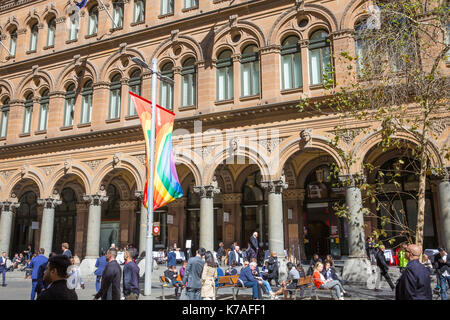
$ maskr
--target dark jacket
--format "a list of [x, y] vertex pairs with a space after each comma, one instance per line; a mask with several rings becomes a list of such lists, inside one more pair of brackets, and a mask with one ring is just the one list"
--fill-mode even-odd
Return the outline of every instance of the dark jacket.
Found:
[[374, 242], [366, 242], [365, 244], [365, 248], [367, 256], [370, 257], [371, 254], [375, 255], [376, 253], [376, 249], [374, 247]]
[[238, 253], [239, 261], [236, 261], [236, 255], [234, 250], [229, 252], [228, 261], [228, 265], [231, 266], [233, 262], [237, 262], [236, 263], [237, 266], [241, 266], [242, 264], [241, 265], [240, 261], [242, 257], [242, 253]]
[[98, 276], [102, 276], [102, 274], [105, 268], [108, 263], [106, 259], [106, 256], [102, 256], [98, 258], [97, 258], [95, 266], [97, 268], [94, 272], [94, 274]]
[[339, 279], [335, 270], [335, 269], [330, 267], [331, 275], [331, 277], [327, 277], [327, 270], [323, 269], [322, 273], [326, 280], [330, 279], [333, 280], [339, 280]]
[[48, 262], [45, 263], [40, 265], [38, 271], [37, 282], [36, 289], [36, 293], [39, 295], [41, 291], [47, 287], [47, 284], [43, 282], [44, 273], [47, 267]]
[[250, 238], [250, 248], [251, 248], [256, 251], [258, 248], [258, 242], [256, 238], [252, 235]]
[[389, 269], [389, 265], [387, 263], [385, 258], [384, 253], [382, 250], [378, 250], [375, 257], [376, 257], [377, 266], [380, 268], [381, 272], [381, 274], [385, 274], [387, 273]]
[[107, 264], [102, 275], [101, 283], [101, 287], [99, 291], [95, 296], [96, 299], [100, 298], [103, 300], [120, 300], [120, 291], [121, 273], [122, 275], [121, 269], [117, 261], [113, 260]]
[[249, 266], [246, 267], [241, 270], [240, 276], [239, 274], [239, 279], [243, 281], [244, 283], [249, 282], [253, 282], [257, 281], [254, 277], [252, 271]]
[[269, 277], [273, 278], [274, 277], [278, 277], [278, 259], [271, 256], [268, 259], [268, 273]]
[[61, 254], [68, 257], [69, 259], [72, 258], [72, 254], [70, 250], [68, 249], [67, 249]]
[[176, 272], [171, 271], [170, 269], [166, 269], [164, 272], [164, 275], [166, 279], [166, 283], [168, 280], [172, 286], [174, 282], [175, 282], [178, 275], [178, 273]]
[[205, 263], [203, 259], [199, 256], [196, 256], [189, 259], [188, 262], [183, 280], [184, 285], [186, 283], [188, 288], [197, 289], [201, 289], [202, 285], [201, 281], [204, 264]]
[[78, 300], [78, 299], [77, 295], [74, 289], [68, 289], [66, 280], [59, 280], [54, 282], [50, 285], [48, 289], [44, 290], [37, 298], [37, 300]]
[[445, 271], [449, 271], [447, 272], [450, 273], [450, 258], [447, 254], [447, 260], [445, 263], [442, 256], [439, 253], [435, 255], [434, 260], [434, 267], [437, 271], [439, 274], [443, 274]]
[[167, 259], [167, 266], [176, 266], [176, 253], [174, 251], [170, 251], [168, 254]]
[[134, 293], [138, 295], [139, 295], [139, 267], [132, 261], [127, 263], [126, 263], [123, 269], [123, 290], [124, 296], [128, 296], [130, 293]]
[[224, 249], [223, 247], [219, 247], [216, 254], [217, 258], [219, 259], [224, 256]]
[[396, 300], [432, 300], [432, 296], [430, 275], [430, 271], [425, 267], [417, 260], [413, 260], [408, 263], [405, 270], [402, 274], [397, 283], [395, 292], [395, 296]]
[[320, 258], [317, 259], [319, 260], [314, 260], [313, 257], [310, 261], [309, 267], [307, 273], [308, 277], [309, 275], [313, 275], [315, 266], [317, 262], [322, 262], [322, 259]]

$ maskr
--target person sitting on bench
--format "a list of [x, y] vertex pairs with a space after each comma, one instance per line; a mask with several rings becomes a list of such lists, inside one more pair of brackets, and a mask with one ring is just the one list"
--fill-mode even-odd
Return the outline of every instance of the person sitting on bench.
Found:
[[262, 295], [261, 292], [262, 281], [260, 280], [256, 280], [253, 276], [252, 271], [256, 270], [257, 264], [258, 263], [252, 262], [250, 264], [242, 269], [239, 278], [239, 280], [241, 280], [244, 286], [248, 288], [252, 288], [253, 292], [253, 299], [256, 300], [260, 300]]
[[[300, 280], [300, 274], [298, 270], [296, 269], [294, 264], [288, 261], [287, 266], [287, 267], [289, 271], [287, 279], [287, 281], [282, 281], [281, 286], [279, 290], [275, 292], [275, 295], [279, 295], [284, 294], [284, 298], [287, 299], [287, 293], [288, 289], [293, 290], [297, 289], [298, 283], [299, 278]], [[290, 297], [291, 299], [292, 297], [292, 291], [289, 291]], [[301, 295], [303, 295], [303, 291], [302, 289]]]
[[[322, 272], [323, 275], [326, 280], [336, 280], [340, 282], [343, 289], [342, 281], [339, 278], [337, 274], [335, 269], [333, 268], [331, 263], [329, 260], [325, 260], [324, 263], [324, 269]], [[344, 291], [344, 297], [349, 297], [352, 296], [348, 293]]]
[[321, 262], [317, 262], [314, 269], [313, 279], [314, 283], [318, 289], [331, 289], [335, 291], [335, 293], [339, 300], [344, 300], [343, 293], [344, 295], [345, 291], [342, 286], [340, 282], [336, 280], [326, 280], [322, 273], [322, 272], [324, 268], [323, 264]]
[[175, 296], [177, 300], [179, 297], [178, 292], [180, 287], [182, 287], [182, 282], [177, 280], [178, 274], [178, 273], [175, 266], [174, 265], [170, 265], [167, 270], [164, 271], [164, 275], [166, 279], [166, 282], [169, 282], [174, 288], [175, 286]]
[[237, 269], [236, 268], [237, 265], [236, 262], [233, 262], [229, 269], [228, 268], [225, 272], [225, 275], [237, 275], [238, 273]]

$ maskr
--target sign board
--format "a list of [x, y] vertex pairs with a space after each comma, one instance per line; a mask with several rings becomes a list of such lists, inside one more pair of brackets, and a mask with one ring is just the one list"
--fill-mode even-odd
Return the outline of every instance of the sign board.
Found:
[[153, 234], [156, 236], [158, 236], [160, 232], [160, 229], [159, 222], [155, 222], [153, 225]]
[[31, 229], [35, 230], [39, 229], [39, 222], [37, 221], [32, 221], [32, 224]]
[[186, 249], [187, 249], [191, 248], [191, 241], [193, 240], [186, 240], [186, 246], [185, 244]]
[[173, 224], [173, 215], [167, 215], [167, 224]]
[[229, 214], [230, 216], [229, 212], [223, 212], [223, 221], [225, 222], [229, 222]]

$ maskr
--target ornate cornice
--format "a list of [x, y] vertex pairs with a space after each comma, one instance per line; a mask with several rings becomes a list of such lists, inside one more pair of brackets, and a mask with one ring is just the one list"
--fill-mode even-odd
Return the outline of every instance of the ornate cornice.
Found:
[[302, 200], [302, 202], [305, 198], [305, 189], [291, 189], [287, 188], [283, 193], [283, 200]]
[[12, 211], [20, 206], [20, 204], [19, 202], [5, 201], [4, 202], [0, 202], [0, 210], [1, 212], [6, 211], [4, 212], [8, 211], [10, 212]]
[[53, 209], [57, 206], [62, 204], [62, 200], [53, 198], [47, 198], [45, 199], [39, 199], [38, 198], [37, 203], [45, 208], [49, 209]]
[[261, 186], [266, 189], [270, 193], [275, 193], [279, 194], [283, 192], [283, 190], [287, 189], [288, 188], [288, 184], [283, 180], [275, 180], [273, 181], [261, 181]]
[[339, 178], [340, 181], [343, 186], [348, 188], [352, 187], [359, 187], [363, 184], [366, 183], [366, 176], [363, 174], [348, 174], [344, 175], [340, 175]]
[[109, 197], [98, 194], [94, 195], [83, 195], [83, 200], [89, 203], [90, 205], [99, 206], [103, 203], [107, 201], [108, 201]]
[[121, 201], [120, 202], [120, 209], [135, 209], [137, 204], [136, 201], [130, 200], [123, 200]]
[[329, 35], [332, 40], [336, 40], [344, 38], [353, 38], [354, 36], [354, 30], [352, 29], [343, 29], [345, 30], [341, 30], [333, 32]]

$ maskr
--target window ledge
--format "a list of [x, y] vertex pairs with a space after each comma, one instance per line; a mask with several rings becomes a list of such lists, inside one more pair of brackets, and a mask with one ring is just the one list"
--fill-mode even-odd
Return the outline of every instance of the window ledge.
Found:
[[289, 94], [303, 92], [303, 87], [298, 87], [300, 88], [286, 89], [280, 91], [280, 92], [283, 96], [285, 94]]
[[91, 126], [91, 122], [87, 122], [89, 123], [81, 123], [77, 125], [77, 128], [82, 128]]
[[76, 42], [78, 39], [75, 39], [71, 40], [66, 40], [65, 43], [68, 44]]
[[214, 101], [215, 106], [216, 105], [222, 105], [227, 104], [234, 103], [234, 98], [225, 100], [220, 100]]
[[9, 55], [4, 59], [9, 60], [16, 58], [15, 57], [15, 55]]
[[69, 125], [71, 126], [66, 126], [60, 127], [60, 131], [65, 131], [73, 129], [73, 125]]
[[47, 46], [43, 47], [43, 50], [46, 50], [54, 48], [54, 45], [50, 45], [52, 46]]
[[197, 6], [195, 6], [187, 8], [183, 8], [182, 11], [183, 13], [186, 12], [192, 11], [197, 9], [199, 8], [198, 4]]
[[6, 140], [6, 136], [4, 137], [0, 137], [0, 141], [5, 141]]
[[29, 54], [36, 53], [36, 50], [30, 50], [26, 51], [26, 54]]
[[172, 12], [170, 13], [158, 15], [159, 20], [160, 19], [172, 16], [174, 16], [174, 13]]
[[141, 21], [132, 22], [130, 25], [132, 27], [143, 24], [145, 24], [145, 20]]
[[258, 93], [257, 95], [246, 96], [242, 96], [238, 99], [241, 101], [244, 101], [256, 99], [259, 99], [260, 95]]
[[[196, 109], [196, 105], [191, 105], [193, 106], [187, 106], [179, 107], [179, 111], [183, 111], [192, 110]], [[167, 109], [171, 111], [173, 110]]]
[[309, 89], [311, 90], [324, 89], [324, 85], [322, 84], [313, 84], [315, 85], [310, 84]]
[[107, 119], [106, 118], [105, 123], [109, 124], [110, 123], [120, 122], [120, 118], [117, 118], [113, 119]]
[[213, 0], [213, 4], [224, 2], [227, 1], [231, 1], [229, 0]]
[[87, 39], [93, 38], [97, 36], [97, 33], [93, 34], [90, 34], [85, 36], [84, 38]]
[[46, 134], [47, 132], [46, 128], [45, 130], [39, 130], [34, 132], [35, 135]]
[[29, 137], [30, 135], [30, 133], [20, 133], [19, 136], [20, 138], [25, 137]]
[[125, 115], [125, 120], [130, 120], [139, 119], [139, 116], [137, 115], [127, 115], [126, 117]]
[[116, 31], [121, 30], [123, 29], [123, 25], [122, 27], [110, 28], [109, 31], [112, 32]]

